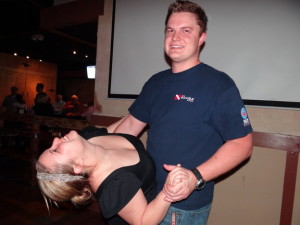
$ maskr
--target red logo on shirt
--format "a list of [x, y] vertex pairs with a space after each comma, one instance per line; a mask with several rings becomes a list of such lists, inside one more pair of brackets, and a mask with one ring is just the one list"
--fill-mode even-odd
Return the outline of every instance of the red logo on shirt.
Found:
[[174, 100], [180, 100], [182, 96], [183, 95], [180, 95], [176, 94], [174, 98]]
[[196, 98], [190, 97], [186, 97], [188, 96], [176, 94], [174, 98], [173, 99], [177, 101], [181, 100], [185, 100], [189, 102], [194, 102], [194, 99]]

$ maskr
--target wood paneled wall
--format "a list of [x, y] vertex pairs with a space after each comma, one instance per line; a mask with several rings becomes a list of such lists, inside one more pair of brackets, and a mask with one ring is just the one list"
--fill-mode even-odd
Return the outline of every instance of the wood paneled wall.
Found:
[[10, 94], [10, 90], [11, 86], [17, 86], [19, 90], [19, 93], [23, 94], [26, 104], [30, 107], [33, 105], [36, 92], [35, 88], [37, 83], [43, 83], [45, 86], [44, 90], [50, 97], [52, 101], [54, 101], [56, 85], [57, 77], [57, 66], [54, 64], [44, 62], [40, 62], [36, 60], [29, 59], [0, 52], [0, 86], [1, 84], [0, 93], [0, 104], [3, 100], [6, 95]]

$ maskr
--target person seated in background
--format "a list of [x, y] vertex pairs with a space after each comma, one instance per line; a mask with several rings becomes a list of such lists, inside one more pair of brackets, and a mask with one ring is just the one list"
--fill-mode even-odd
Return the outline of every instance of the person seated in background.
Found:
[[85, 111], [80, 115], [84, 118], [89, 122], [90, 122], [90, 117], [93, 115], [94, 111], [94, 104], [93, 102], [89, 102], [87, 105], [83, 105], [85, 106], [83, 111]]
[[[3, 127], [5, 131], [5, 135], [1, 138], [0, 145], [7, 147], [13, 147], [13, 151], [19, 151], [23, 149], [24, 149], [24, 138], [21, 134], [20, 136], [20, 131], [21, 131], [26, 127], [24, 123], [14, 119], [7, 119], [9, 120], [4, 119], [3, 122]], [[12, 93], [16, 93], [14, 97], [12, 102], [11, 100], [12, 105], [10, 106], [9, 107], [9, 111], [6, 111], [10, 114], [8, 115], [19, 114], [23, 114], [26, 112], [27, 108], [22, 94], [17, 93], [17, 88], [13, 87], [12, 88]]]
[[53, 104], [52, 102], [53, 114], [58, 116], [63, 115], [63, 108], [65, 104], [65, 103], [62, 98], [62, 95], [58, 94], [55, 97], [55, 101]]
[[16, 99], [16, 95], [18, 91], [18, 88], [16, 86], [12, 86], [10, 91], [12, 92], [9, 95], [5, 96], [5, 97], [2, 103], [2, 106], [5, 107], [6, 112], [14, 112], [14, 104], [17, 100]]
[[51, 100], [47, 93], [43, 91], [44, 87], [44, 84], [42, 83], [38, 83], [36, 86], [36, 91], [37, 93], [35, 97], [34, 102], [35, 104], [33, 108], [36, 115], [51, 116], [53, 111], [51, 103]]
[[83, 108], [81, 104], [77, 95], [72, 95], [71, 98], [71, 100], [66, 102], [63, 108], [63, 111], [64, 115], [74, 117], [80, 117], [81, 119], [81, 115], [83, 111]]
[[[107, 220], [109, 225], [136, 224], [159, 224], [166, 214], [172, 200], [161, 191], [156, 195], [155, 169], [155, 165], [153, 160], [145, 149], [142, 142], [137, 138], [131, 135], [125, 134], [107, 133], [113, 129], [88, 127], [79, 132], [71, 131], [62, 138], [54, 138], [53, 142], [51, 147], [43, 152], [38, 159], [36, 164], [38, 183], [41, 190], [44, 196], [49, 210], [48, 201], [63, 202], [71, 201], [74, 205], [85, 204], [91, 200], [94, 194], [100, 206], [100, 211]], [[182, 172], [180, 165], [164, 165], [165, 169], [170, 172], [166, 180], [166, 189], [169, 185], [181, 189], [182, 180], [186, 179], [186, 173]]]

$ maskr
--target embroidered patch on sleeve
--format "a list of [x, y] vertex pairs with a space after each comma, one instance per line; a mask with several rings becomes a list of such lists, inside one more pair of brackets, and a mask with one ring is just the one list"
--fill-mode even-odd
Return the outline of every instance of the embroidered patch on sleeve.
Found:
[[250, 123], [247, 113], [246, 109], [243, 107], [241, 110], [241, 118], [242, 116], [244, 126], [249, 126], [250, 124]]

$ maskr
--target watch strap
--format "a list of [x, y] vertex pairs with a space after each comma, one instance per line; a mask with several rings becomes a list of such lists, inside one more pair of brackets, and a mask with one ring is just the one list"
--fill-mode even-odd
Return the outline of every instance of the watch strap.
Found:
[[203, 178], [201, 174], [197, 168], [193, 168], [195, 169], [192, 169], [192, 171], [196, 177], [197, 181], [198, 180], [204, 179]]
[[195, 168], [191, 170], [195, 176], [197, 180], [195, 184], [195, 190], [199, 190], [203, 189], [206, 183], [206, 182], [203, 178], [200, 172], [197, 168]]

